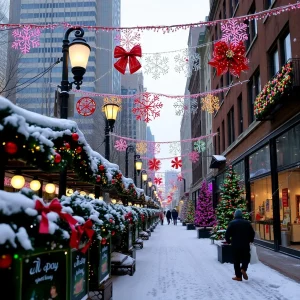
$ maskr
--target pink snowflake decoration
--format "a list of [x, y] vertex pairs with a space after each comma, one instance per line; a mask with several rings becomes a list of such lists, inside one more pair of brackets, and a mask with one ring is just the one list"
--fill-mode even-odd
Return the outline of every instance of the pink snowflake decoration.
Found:
[[160, 144], [158, 143], [150, 143], [148, 144], [149, 150], [149, 151], [152, 155], [159, 154], [160, 152]]
[[195, 163], [199, 161], [199, 153], [197, 151], [194, 151], [190, 152], [188, 156], [189, 156], [189, 160], [193, 163]]
[[160, 102], [159, 97], [158, 95], [153, 95], [152, 97], [150, 93], [144, 93], [142, 99], [138, 98], [134, 100], [135, 107], [131, 110], [136, 116], [136, 120], [142, 120], [147, 123], [160, 116], [160, 110], [161, 110], [163, 106], [162, 102]]
[[148, 166], [151, 171], [158, 171], [160, 169], [161, 165], [161, 161], [159, 159], [153, 158], [154, 159], [150, 159], [148, 162]]
[[248, 26], [244, 23], [240, 23], [236, 20], [232, 19], [223, 23], [221, 26], [222, 34], [223, 32], [221, 40], [227, 43], [229, 43], [229, 42], [234, 46], [236, 46], [242, 41], [248, 40], [248, 36], [246, 31]]
[[162, 183], [162, 178], [160, 177], [155, 177], [154, 179], [154, 183], [157, 185], [161, 185]]
[[118, 139], [120, 140], [116, 140], [114, 147], [116, 150], [121, 151], [126, 151], [128, 145], [127, 144], [126, 140], [122, 139]]
[[17, 29], [13, 30], [12, 35], [14, 37], [14, 41], [12, 44], [12, 48], [15, 49], [20, 49], [20, 51], [24, 54], [29, 53], [31, 48], [36, 48], [40, 46], [40, 36], [41, 32], [39, 28], [32, 28], [29, 26], [25, 26], [20, 29]]
[[181, 173], [180, 172], [177, 176], [177, 181], [182, 181], [183, 179], [183, 177]]
[[141, 37], [140, 33], [130, 30], [124, 30], [114, 38], [116, 42], [118, 42], [121, 47], [128, 51], [132, 49], [134, 47], [132, 46], [138, 45]]

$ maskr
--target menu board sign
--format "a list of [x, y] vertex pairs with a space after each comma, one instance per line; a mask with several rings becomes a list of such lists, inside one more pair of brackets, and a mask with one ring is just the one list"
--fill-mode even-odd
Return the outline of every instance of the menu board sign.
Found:
[[99, 284], [100, 284], [109, 278], [110, 274], [110, 269], [111, 265], [110, 260], [110, 244], [104, 244], [106, 245], [101, 245], [100, 257], [99, 274]]
[[21, 285], [22, 283], [22, 294], [21, 299], [37, 300], [50, 299], [67, 299], [67, 284], [66, 280], [67, 276], [66, 271], [66, 256], [64, 251], [54, 251], [45, 253], [35, 254], [27, 258], [23, 259], [21, 268], [22, 272]]

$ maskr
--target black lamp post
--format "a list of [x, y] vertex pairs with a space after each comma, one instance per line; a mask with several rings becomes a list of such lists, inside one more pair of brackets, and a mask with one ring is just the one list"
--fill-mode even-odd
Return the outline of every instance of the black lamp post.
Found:
[[181, 178], [183, 179], [184, 189], [184, 194], [186, 191], [186, 179], [185, 178]]
[[134, 153], [134, 183], [137, 187], [137, 174], [139, 175], [142, 168], [142, 162], [140, 159], [140, 155], [138, 155], [137, 156], [136, 151], [133, 145], [128, 145], [126, 149], [125, 160], [125, 177], [129, 178], [128, 177], [128, 157], [130, 152]]
[[156, 187], [156, 185], [152, 185], [151, 199], [152, 198], [153, 200], [153, 196], [154, 192], [158, 191], [157, 190]]
[[141, 183], [140, 187], [143, 188], [143, 184], [145, 184], [148, 178], [148, 176], [146, 170], [142, 170], [141, 173]]
[[151, 195], [151, 188], [153, 183], [152, 182], [151, 178], [148, 178], [148, 181], [146, 187], [146, 196], [148, 193], [148, 186], [150, 189], [150, 197]]
[[[68, 119], [68, 106], [69, 92], [72, 88], [72, 84], [76, 84], [76, 89], [80, 89], [80, 85], [82, 84], [83, 76], [85, 74], [91, 48], [90, 47], [83, 38], [84, 34], [84, 30], [78, 26], [74, 28], [69, 28], [66, 32], [64, 37], [62, 49], [63, 57], [61, 58], [62, 64], [62, 79], [60, 87], [61, 91], [60, 96], [61, 103], [60, 108], [60, 117], [64, 119]], [[66, 194], [67, 180], [67, 170], [65, 169], [60, 173], [59, 192], [59, 197]], [[72, 69], [71, 70], [74, 76], [74, 82], [69, 82], [68, 74], [69, 70], [68, 65], [70, 60]], [[69, 39], [69, 35], [75, 31], [75, 39], [70, 43]]]

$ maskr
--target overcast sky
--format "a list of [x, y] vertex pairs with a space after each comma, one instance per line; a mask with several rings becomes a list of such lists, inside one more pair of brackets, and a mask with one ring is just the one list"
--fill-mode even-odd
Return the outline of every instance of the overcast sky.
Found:
[[[209, 0], [121, 0], [121, 26], [156, 25], [167, 25], [197, 22], [204, 20], [209, 12]], [[169, 51], [186, 48], [188, 39], [189, 30], [180, 30], [180, 32], [164, 34], [145, 31], [142, 35], [141, 43], [142, 51], [147, 53]], [[169, 99], [163, 99], [164, 106], [161, 113], [161, 117], [149, 123], [151, 129], [156, 141], [161, 141], [180, 140], [180, 129], [181, 117], [175, 115], [173, 104], [175, 100]], [[144, 75], [144, 85], [148, 91], [167, 94], [184, 95], [186, 83], [186, 78], [183, 73], [180, 74], [174, 71], [174, 64], [169, 70], [168, 75], [162, 75], [160, 79], [156, 80], [152, 79], [151, 75]], [[167, 146], [164, 146], [160, 154], [156, 158], [170, 156]], [[171, 169], [171, 162], [168, 160], [163, 162], [162, 171]], [[169, 61], [174, 61], [175, 54], [168, 54]]]

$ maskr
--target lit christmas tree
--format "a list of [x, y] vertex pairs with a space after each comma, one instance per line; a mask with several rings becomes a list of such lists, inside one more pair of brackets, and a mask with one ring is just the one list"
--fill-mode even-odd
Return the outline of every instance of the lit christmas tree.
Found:
[[243, 218], [249, 220], [251, 215], [247, 211], [247, 205], [246, 201], [242, 195], [244, 190], [240, 183], [240, 178], [233, 169], [232, 166], [229, 166], [223, 184], [221, 188], [221, 199], [217, 206], [216, 210], [217, 224], [214, 228], [214, 238], [218, 240], [224, 239], [226, 229], [230, 221], [234, 220], [234, 213], [236, 209], [242, 210], [243, 214]]
[[185, 222], [186, 215], [187, 211], [188, 200], [186, 199], [183, 204], [180, 212], [180, 218], [181, 222]]
[[210, 191], [209, 190], [208, 185], [206, 181], [203, 181], [200, 191], [199, 197], [198, 197], [196, 210], [195, 217], [195, 225], [199, 227], [211, 227], [215, 225], [216, 225], [216, 218], [214, 212], [212, 201], [212, 195]]
[[190, 200], [188, 200], [187, 203], [187, 210], [185, 218], [185, 223], [190, 223], [194, 224], [195, 218], [195, 214], [194, 201]]

